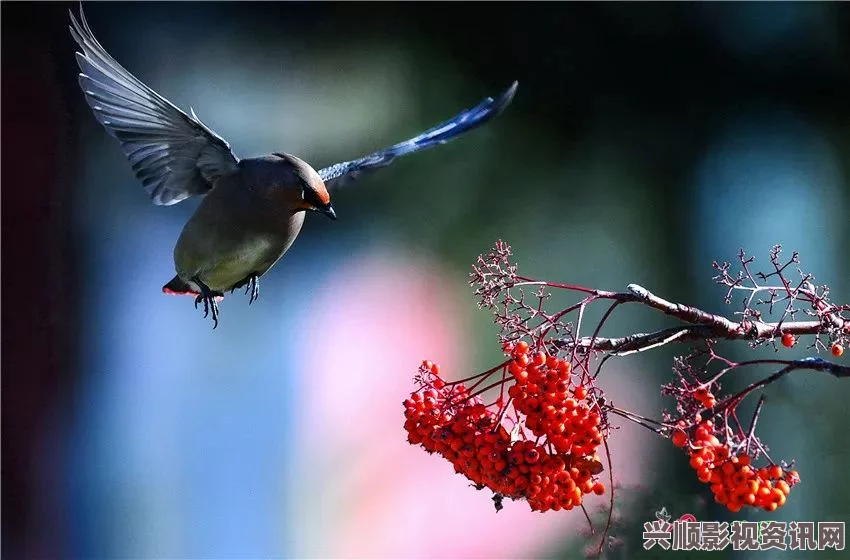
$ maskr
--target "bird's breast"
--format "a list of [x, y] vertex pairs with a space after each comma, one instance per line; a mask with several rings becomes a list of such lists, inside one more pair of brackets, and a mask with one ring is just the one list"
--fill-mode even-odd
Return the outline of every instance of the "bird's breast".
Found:
[[300, 231], [304, 220], [304, 213], [287, 216], [266, 216], [260, 209], [252, 215], [239, 215], [235, 213], [217, 212], [212, 220], [209, 213], [196, 214], [184, 230], [175, 249], [175, 263], [178, 274], [186, 280], [197, 274], [212, 290], [224, 291], [241, 282], [250, 275], [263, 275], [289, 249]]

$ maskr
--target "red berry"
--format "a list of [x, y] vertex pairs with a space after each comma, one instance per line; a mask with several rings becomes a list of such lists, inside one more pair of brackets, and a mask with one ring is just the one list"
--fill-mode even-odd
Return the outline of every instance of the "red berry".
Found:
[[788, 333], [784, 333], [781, 338], [781, 342], [784, 347], [791, 348], [795, 344], [796, 340], [793, 334]]
[[541, 351], [534, 355], [533, 360], [534, 365], [539, 366], [541, 366], [546, 363], [547, 357], [545, 353]]
[[525, 461], [530, 464], [533, 464], [537, 462], [540, 456], [540, 455], [537, 449], [529, 449], [525, 454]]
[[785, 479], [790, 486], [793, 486], [800, 482], [800, 476], [796, 470], [791, 470], [785, 473]]
[[837, 343], [833, 343], [831, 347], [831, 354], [835, 357], [839, 357], [843, 356], [844, 348], [841, 344]]

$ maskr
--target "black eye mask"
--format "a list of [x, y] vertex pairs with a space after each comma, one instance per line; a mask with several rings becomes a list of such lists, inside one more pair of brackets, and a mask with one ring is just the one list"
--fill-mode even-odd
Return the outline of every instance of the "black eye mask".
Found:
[[324, 208], [325, 204], [321, 202], [315, 190], [312, 189], [305, 185], [302, 185], [302, 197], [304, 201], [316, 208]]

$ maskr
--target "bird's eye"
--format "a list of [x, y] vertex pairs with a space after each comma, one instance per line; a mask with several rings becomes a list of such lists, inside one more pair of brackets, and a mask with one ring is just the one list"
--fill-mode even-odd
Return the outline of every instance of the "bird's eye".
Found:
[[321, 207], [322, 205], [315, 190], [306, 185], [302, 187], [302, 199], [307, 203], [314, 207]]

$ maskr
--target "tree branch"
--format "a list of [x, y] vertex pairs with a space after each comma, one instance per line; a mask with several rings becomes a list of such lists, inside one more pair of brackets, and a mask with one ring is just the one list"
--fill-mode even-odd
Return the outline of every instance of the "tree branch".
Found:
[[[669, 301], [657, 296], [645, 288], [636, 284], [630, 284], [627, 292], [596, 292], [599, 299], [611, 299], [621, 303], [640, 303], [691, 325], [685, 326], [671, 327], [648, 333], [638, 333], [616, 338], [603, 338], [596, 336], [578, 338], [575, 342], [566, 340], [560, 341], [560, 345], [566, 347], [576, 346], [585, 350], [606, 351], [621, 355], [647, 350], [673, 342], [689, 342], [708, 339], [737, 340], [748, 340], [769, 339], [781, 332], [796, 335], [810, 335], [823, 333], [828, 329], [824, 322], [816, 320], [804, 321], [764, 322], [749, 317], [738, 323], [723, 316], [710, 313], [695, 307]], [[850, 329], [850, 321], [844, 320], [836, 313], [828, 314], [828, 325], [843, 329]]]

